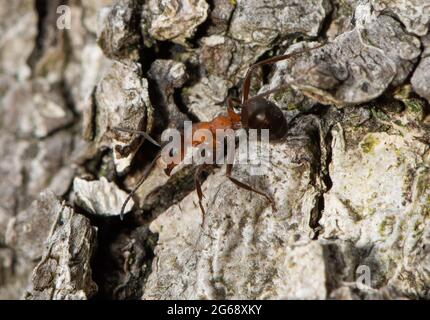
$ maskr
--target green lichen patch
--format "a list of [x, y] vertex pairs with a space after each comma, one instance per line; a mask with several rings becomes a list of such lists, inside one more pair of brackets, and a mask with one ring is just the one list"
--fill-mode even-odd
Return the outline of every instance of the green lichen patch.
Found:
[[361, 144], [361, 148], [364, 153], [369, 153], [373, 151], [375, 147], [379, 144], [379, 140], [373, 135], [372, 134], [368, 134], [365, 138]]
[[413, 99], [407, 99], [403, 100], [404, 103], [408, 111], [415, 113], [421, 114], [423, 111], [423, 101], [420, 101], [422, 100], [415, 98], [411, 98]]
[[374, 108], [371, 108], [371, 112], [373, 117], [380, 120], [385, 121], [389, 121], [390, 119], [388, 115], [382, 110], [376, 107], [372, 107]]
[[381, 223], [379, 226], [379, 233], [381, 236], [385, 236], [393, 231], [393, 226], [395, 222], [395, 218], [392, 216], [387, 216]]
[[299, 109], [299, 108], [296, 104], [292, 103], [288, 103], [287, 107], [288, 111], [289, 109], [290, 111]]

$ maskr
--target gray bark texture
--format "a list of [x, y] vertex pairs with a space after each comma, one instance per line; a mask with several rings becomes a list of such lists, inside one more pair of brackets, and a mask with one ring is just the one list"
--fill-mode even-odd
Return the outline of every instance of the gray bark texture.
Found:
[[[54, 0], [50, 1], [16, 0], [0, 7], [0, 299], [430, 299], [430, 0]], [[288, 123], [288, 133], [281, 141], [260, 144], [271, 153], [264, 175], [255, 175], [253, 165], [235, 164], [232, 176], [272, 196], [276, 211], [264, 197], [236, 186], [226, 176], [226, 165], [207, 169], [202, 181], [204, 217], [200, 209], [194, 183], [195, 165], [179, 165], [171, 176], [166, 175], [161, 158], [148, 170], [159, 149], [138, 135], [113, 129], [117, 127], [146, 131], [159, 142], [164, 129], [181, 127], [184, 121], [208, 121], [226, 112], [227, 96], [240, 97], [246, 71], [253, 63], [279, 55], [296, 52], [310, 47], [315, 49], [257, 70], [251, 82], [251, 96], [280, 87], [284, 88], [266, 97], [281, 108]], [[149, 174], [126, 207], [123, 221], [119, 216], [124, 201], [144, 173]]]

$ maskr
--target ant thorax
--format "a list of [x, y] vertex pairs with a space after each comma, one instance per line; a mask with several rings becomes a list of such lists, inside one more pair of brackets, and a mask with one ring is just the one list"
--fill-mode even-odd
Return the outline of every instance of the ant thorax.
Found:
[[167, 175], [172, 175], [189, 165], [197, 166], [200, 165], [215, 165], [220, 166], [226, 164], [254, 164], [255, 159], [267, 159], [270, 157], [268, 148], [269, 140], [269, 130], [245, 129], [234, 130], [229, 128], [221, 129], [208, 128], [208, 123], [201, 123], [197, 127], [190, 122], [185, 124], [184, 130], [168, 129], [163, 133], [162, 140], [168, 142], [162, 146], [160, 164], [164, 168]]
[[213, 130], [209, 126], [200, 124], [196, 126], [190, 122], [185, 122], [184, 126], [184, 130], [168, 129], [163, 132], [162, 136], [162, 140], [167, 142], [163, 147], [161, 151], [161, 161], [164, 166], [167, 175], [171, 175], [177, 172], [186, 165], [219, 164], [224, 162], [224, 155], [226, 149], [233, 153], [235, 149], [235, 132], [231, 129], [219, 129]]

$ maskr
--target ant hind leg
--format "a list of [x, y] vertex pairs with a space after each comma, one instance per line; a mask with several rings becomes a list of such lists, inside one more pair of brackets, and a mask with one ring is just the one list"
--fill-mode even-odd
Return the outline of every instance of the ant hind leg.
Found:
[[228, 163], [227, 166], [226, 171], [226, 175], [230, 181], [237, 185], [239, 187], [249, 191], [254, 192], [266, 198], [270, 203], [272, 207], [272, 210], [276, 212], [277, 211], [275, 203], [272, 197], [267, 194], [252, 187], [238, 180], [232, 176], [232, 174], [233, 164]]
[[203, 172], [204, 166], [202, 165], [198, 167], [195, 173], [194, 179], [196, 190], [198, 197], [199, 205], [202, 215], [202, 221], [201, 225], [203, 229], [203, 227], [205, 220], [205, 212], [202, 201], [204, 197], [204, 195], [202, 191], [202, 188], [200, 180], [201, 175]]

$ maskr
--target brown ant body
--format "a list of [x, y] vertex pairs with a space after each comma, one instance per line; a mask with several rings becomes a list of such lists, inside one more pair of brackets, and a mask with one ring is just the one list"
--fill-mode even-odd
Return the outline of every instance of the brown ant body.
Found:
[[[192, 128], [193, 134], [196, 130], [203, 129], [208, 129], [215, 137], [217, 129], [230, 129], [235, 130], [242, 129], [269, 129], [269, 136], [271, 141], [276, 141], [282, 139], [287, 134], [287, 121], [280, 108], [263, 97], [282, 89], [286, 86], [278, 87], [249, 98], [251, 79], [254, 70], [258, 67], [287, 59], [318, 48], [322, 45], [313, 48], [270, 58], [257, 63], [248, 68], [243, 84], [241, 99], [227, 98], [227, 115], [222, 115], [215, 117], [211, 122], [201, 122], [193, 123]], [[233, 164], [230, 161], [226, 166], [226, 177], [239, 187], [256, 193], [265, 197], [271, 204], [274, 211], [276, 211], [273, 199], [269, 195], [250, 186], [236, 179], [232, 175]], [[155, 163], [161, 155], [159, 154], [145, 171], [142, 177], [134, 188], [130, 193], [124, 203], [121, 210], [121, 219], [122, 219], [126, 205], [130, 199], [144, 181]], [[200, 181], [201, 165], [195, 173], [195, 183], [201, 211], [204, 217], [205, 212], [202, 204], [203, 194]], [[147, 133], [139, 131], [119, 128], [115, 128], [116, 130], [140, 134], [154, 144], [160, 146], [157, 142], [152, 139]], [[165, 172], [169, 177], [171, 172], [181, 161], [168, 163]], [[192, 147], [197, 146], [205, 141], [201, 140], [192, 140]], [[241, 106], [241, 110], [240, 114], [235, 112], [233, 107], [235, 104]], [[184, 151], [182, 148], [180, 160], [184, 159]], [[214, 148], [218, 147], [214, 144]]]

